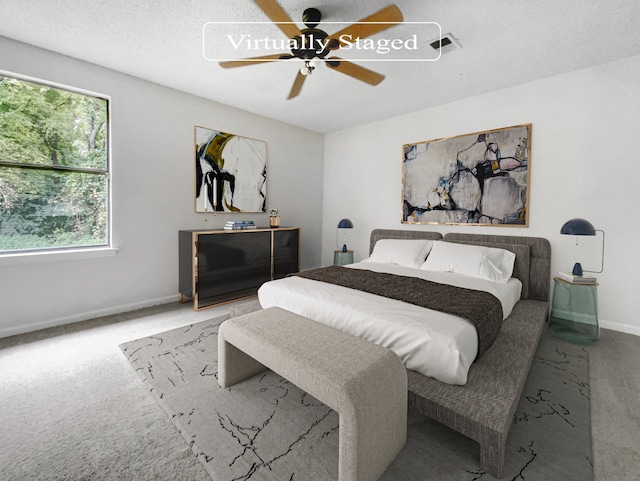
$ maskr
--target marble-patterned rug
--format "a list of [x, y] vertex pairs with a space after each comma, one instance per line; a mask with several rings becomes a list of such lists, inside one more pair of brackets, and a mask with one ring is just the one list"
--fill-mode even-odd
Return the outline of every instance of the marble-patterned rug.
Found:
[[[303, 481], [337, 480], [338, 432], [338, 414], [270, 370], [225, 390], [217, 385], [217, 329], [224, 318], [217, 318], [122, 344], [121, 349], [150, 391], [173, 422], [214, 481], [252, 480]], [[505, 473], [505, 480], [586, 481], [593, 480], [587, 352], [583, 348], [560, 341], [545, 333], [538, 349], [508, 438]], [[431, 479], [441, 481], [494, 480], [479, 468], [479, 447], [477, 443], [416, 413], [409, 413], [408, 443], [382, 477], [383, 481], [399, 480], [404, 481]]]

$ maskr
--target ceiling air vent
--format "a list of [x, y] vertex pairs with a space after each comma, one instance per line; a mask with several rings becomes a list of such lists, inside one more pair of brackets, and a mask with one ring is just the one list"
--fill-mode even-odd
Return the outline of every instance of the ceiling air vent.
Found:
[[443, 54], [462, 47], [460, 45], [452, 34], [448, 33], [442, 35], [441, 38], [435, 40], [429, 43], [434, 50], [439, 51]]

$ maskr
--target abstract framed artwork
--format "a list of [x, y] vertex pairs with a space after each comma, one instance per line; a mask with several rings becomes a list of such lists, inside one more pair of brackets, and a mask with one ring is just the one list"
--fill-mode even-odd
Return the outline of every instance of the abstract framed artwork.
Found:
[[531, 123], [499, 129], [404, 145], [403, 149], [402, 204], [402, 223], [413, 224], [462, 224], [512, 226], [528, 227], [529, 205], [529, 166], [531, 150]]
[[196, 126], [194, 130], [195, 140], [195, 211], [201, 213], [215, 212], [254, 213], [266, 212], [266, 142], [224, 132]]

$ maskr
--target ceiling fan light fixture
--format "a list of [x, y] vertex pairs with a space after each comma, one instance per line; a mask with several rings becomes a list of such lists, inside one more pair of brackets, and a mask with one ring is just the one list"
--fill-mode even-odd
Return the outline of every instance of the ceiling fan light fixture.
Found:
[[294, 98], [299, 95], [305, 80], [319, 64], [324, 63], [333, 70], [373, 86], [377, 85], [383, 80], [384, 76], [366, 68], [335, 56], [328, 58], [329, 54], [347, 45], [339, 40], [344, 36], [356, 38], [367, 38], [402, 22], [403, 16], [397, 5], [390, 5], [364, 18], [345, 27], [329, 36], [325, 31], [317, 28], [323, 18], [321, 12], [315, 8], [309, 8], [304, 11], [302, 17], [306, 28], [299, 29], [279, 4], [277, 0], [253, 0], [266, 15], [288, 38], [289, 53], [276, 54], [219, 62], [221, 67], [230, 68], [289, 59], [301, 59], [303, 64], [297, 74], [287, 100]]
[[304, 63], [300, 69], [300, 73], [305, 76], [310, 75], [314, 69], [316, 67], [314, 67], [310, 65], [310, 61], [304, 61]]

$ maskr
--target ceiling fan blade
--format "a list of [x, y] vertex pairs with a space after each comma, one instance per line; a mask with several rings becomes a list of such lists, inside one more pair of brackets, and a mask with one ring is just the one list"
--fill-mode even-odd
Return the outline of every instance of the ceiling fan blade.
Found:
[[295, 79], [287, 100], [289, 100], [299, 95], [300, 92], [302, 88], [304, 82], [307, 76], [303, 75], [299, 70]]
[[270, 62], [292, 58], [294, 55], [284, 54], [271, 54], [273, 55], [268, 55], [235, 60], [221, 61], [219, 65], [224, 68], [232, 68]]
[[275, 0], [253, 0], [257, 5], [281, 30], [289, 38], [301, 35], [301, 31], [292, 21], [288, 15]]
[[332, 57], [326, 61], [327, 66], [342, 73], [369, 84], [375, 86], [382, 82], [384, 80], [385, 76], [373, 71], [348, 61], [342, 59], [338, 57]]
[[[369, 16], [364, 18], [357, 22], [346, 27], [338, 32], [332, 34], [329, 38], [340, 41], [340, 37], [345, 35], [353, 41], [357, 38], [365, 38], [398, 24], [403, 21], [403, 15], [399, 8], [395, 5], [390, 5]], [[341, 41], [340, 46], [347, 45]]]

